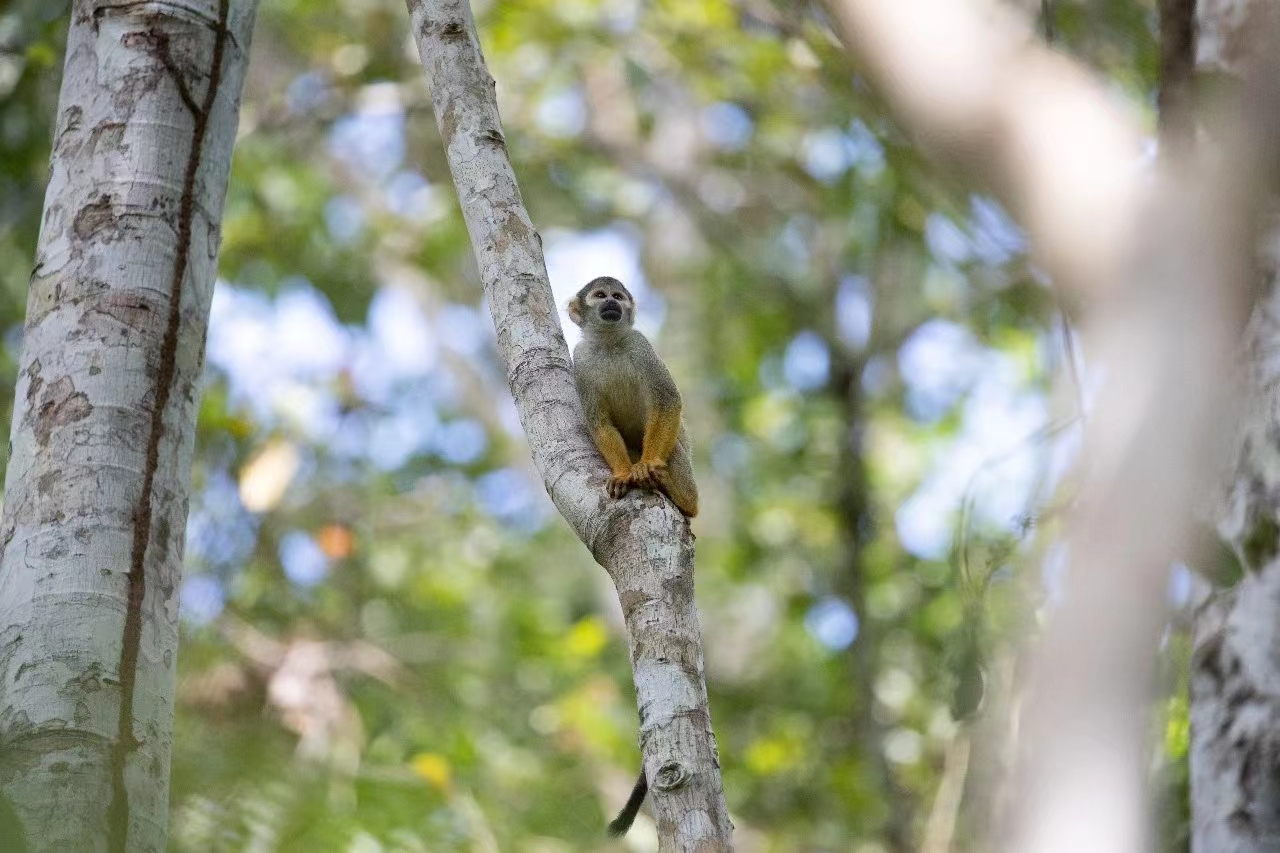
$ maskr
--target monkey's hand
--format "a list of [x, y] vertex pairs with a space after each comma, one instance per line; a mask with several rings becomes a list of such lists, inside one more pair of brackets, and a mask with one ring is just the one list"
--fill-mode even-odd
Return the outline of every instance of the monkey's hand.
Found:
[[619, 499], [626, 495], [635, 484], [632, 475], [629, 471], [628, 473], [621, 475], [615, 475], [610, 478], [608, 485], [608, 492], [610, 496], [615, 499]]
[[648, 461], [641, 460], [633, 465], [630, 474], [631, 481], [637, 487], [652, 490], [659, 489], [666, 481], [667, 467], [665, 462], [660, 460]]

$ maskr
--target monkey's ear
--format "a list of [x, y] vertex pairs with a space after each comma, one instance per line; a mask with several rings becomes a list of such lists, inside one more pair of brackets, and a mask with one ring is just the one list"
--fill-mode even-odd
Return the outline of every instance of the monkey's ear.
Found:
[[575, 297], [574, 299], [570, 300], [567, 306], [567, 312], [571, 321], [576, 325], [581, 326], [583, 321], [581, 310], [581, 305], [579, 299]]

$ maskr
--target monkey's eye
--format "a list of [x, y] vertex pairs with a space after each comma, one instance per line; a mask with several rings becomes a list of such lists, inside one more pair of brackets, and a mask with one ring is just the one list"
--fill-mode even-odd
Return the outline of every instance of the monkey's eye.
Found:
[[605, 291], [597, 291], [592, 294], [593, 298], [602, 299], [606, 297]]
[[624, 298], [622, 294], [618, 293], [614, 293], [613, 296], [614, 299], [619, 301], [623, 301]]

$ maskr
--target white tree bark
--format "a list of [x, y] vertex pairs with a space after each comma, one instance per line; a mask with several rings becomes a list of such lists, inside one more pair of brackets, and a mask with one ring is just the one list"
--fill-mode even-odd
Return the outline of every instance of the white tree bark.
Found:
[[165, 850], [179, 588], [199, 379], [220, 235], [221, 218], [256, 0], [173, 0], [123, 3], [78, 0], [73, 4], [48, 191], [29, 296], [0, 531], [0, 790], [21, 818], [31, 850], [85, 853]]
[[[1273, 227], [1263, 238], [1259, 261], [1267, 292], [1252, 316], [1247, 334], [1248, 398], [1225, 501], [1218, 519], [1219, 532], [1241, 560], [1245, 574], [1234, 589], [1216, 594], [1204, 603], [1196, 618], [1190, 685], [1191, 746], [1190, 759], [1192, 846], [1193, 853], [1260, 853], [1280, 849], [1280, 651], [1280, 445], [1275, 441], [1280, 424], [1280, 292], [1275, 285], [1280, 263], [1280, 229]], [[1245, 80], [1249, 61], [1266, 48], [1255, 41], [1258, 20], [1277, 11], [1275, 0], [1200, 0], [1198, 69]], [[1204, 142], [1211, 145], [1212, 126]]]
[[731, 826], [722, 791], [718, 756], [708, 709], [700, 633], [694, 603], [694, 545], [688, 524], [666, 498], [635, 493], [615, 502], [605, 492], [608, 470], [587, 433], [545, 267], [540, 239], [524, 207], [507, 154], [495, 97], [495, 82], [486, 69], [468, 0], [406, 0], [431, 92], [435, 113], [479, 267], [514, 399], [537, 467], [557, 508], [615, 582], [628, 630], [640, 718], [640, 741], [657, 819], [661, 852], [714, 853], [731, 850]]

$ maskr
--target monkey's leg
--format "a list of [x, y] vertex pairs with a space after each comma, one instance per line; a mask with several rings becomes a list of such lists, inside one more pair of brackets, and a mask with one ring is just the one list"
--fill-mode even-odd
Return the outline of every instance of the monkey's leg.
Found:
[[606, 422], [597, 426], [592, 432], [593, 439], [612, 472], [612, 476], [608, 486], [609, 495], [615, 499], [624, 496], [633, 484], [631, 461], [624, 441], [618, 430], [610, 423]]
[[693, 472], [687, 438], [682, 437], [671, 455], [666, 469], [659, 472], [657, 476], [659, 487], [685, 516], [692, 518], [698, 514], [698, 494]]

